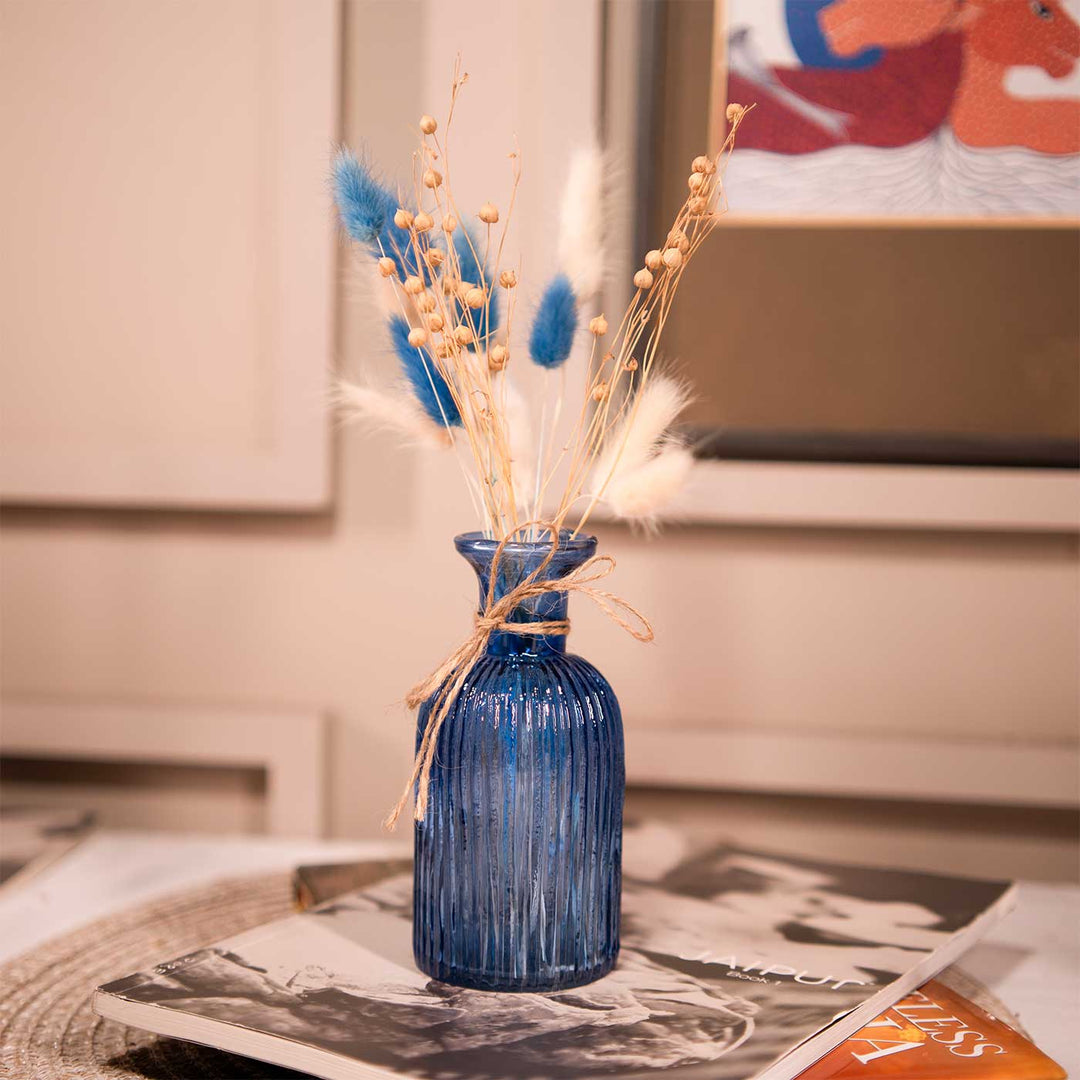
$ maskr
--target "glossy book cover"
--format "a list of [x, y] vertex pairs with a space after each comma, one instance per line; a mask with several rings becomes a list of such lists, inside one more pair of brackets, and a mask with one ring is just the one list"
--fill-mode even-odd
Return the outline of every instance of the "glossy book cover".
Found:
[[1067, 1073], [1016, 1030], [939, 981], [932, 980], [888, 1009], [802, 1074], [799, 1080], [961, 1080], [1065, 1080]]
[[428, 1080], [637, 1077], [672, 1071], [689, 1080], [789, 1080], [950, 963], [1009, 910], [1014, 890], [1008, 883], [859, 867], [726, 846], [695, 851], [682, 833], [649, 825], [625, 833], [622, 949], [614, 972], [588, 985], [553, 993], [494, 993], [451, 986], [431, 980], [416, 968], [412, 956], [410, 867], [382, 866], [379, 880], [311, 909], [98, 988], [93, 1001], [97, 1013], [123, 1023], [286, 1066], [332, 1080], [407, 1075]]

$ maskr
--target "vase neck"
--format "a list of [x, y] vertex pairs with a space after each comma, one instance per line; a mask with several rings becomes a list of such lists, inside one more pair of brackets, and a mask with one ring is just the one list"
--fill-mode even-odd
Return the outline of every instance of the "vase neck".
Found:
[[[456, 538], [455, 545], [477, 574], [479, 589], [478, 613], [483, 613], [490, 595], [496, 602], [537, 571], [551, 551], [550, 542], [518, 542], [506, 545], [500, 558], [493, 589], [491, 588], [493, 559], [499, 542], [486, 539], [480, 534], [464, 534]], [[542, 656], [565, 652], [566, 636], [495, 631], [488, 641], [487, 654], [497, 656]], [[592, 556], [596, 548], [596, 537], [578, 537], [572, 540], [565, 530], [557, 550], [536, 580], [557, 582]], [[508, 622], [526, 624], [566, 620], [568, 612], [568, 594], [554, 589], [527, 599], [513, 609], [507, 618]]]

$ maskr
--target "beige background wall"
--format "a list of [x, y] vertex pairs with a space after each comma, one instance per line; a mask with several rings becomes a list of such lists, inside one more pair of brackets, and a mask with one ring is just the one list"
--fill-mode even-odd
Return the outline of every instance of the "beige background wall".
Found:
[[[465, 522], [453, 471], [403, 457], [380, 439], [343, 439], [341, 505], [333, 517], [302, 520], [111, 513], [8, 512], [3, 536], [4, 692], [12, 696], [317, 706], [333, 717], [330, 825], [335, 834], [372, 832], [402, 777], [412, 735], [400, 699], [467, 625], [474, 585], [448, 540]], [[924, 735], [931, 755], [935, 737], [997, 738], [1067, 744], [1075, 739], [1077, 630], [1075, 545], [1070, 539], [774, 530], [673, 529], [651, 544], [609, 527], [599, 532], [605, 548], [619, 552], [618, 588], [651, 616], [659, 631], [655, 646], [638, 646], [578, 604], [574, 646], [607, 673], [623, 699], [629, 727], [707, 726]]]
[[[332, 720], [328, 828], [333, 835], [374, 835], [405, 774], [413, 733], [400, 699], [467, 627], [474, 583], [450, 545], [452, 533], [473, 526], [453, 462], [402, 451], [382, 436], [347, 431], [335, 442], [336, 504], [330, 513], [302, 515], [19, 509], [5, 512], [2, 539], [3, 693], [11, 697], [315, 707]], [[578, 602], [573, 645], [607, 673], [623, 700], [629, 730], [720, 725], [757, 730], [904, 734], [924, 738], [928, 756], [939, 738], [1012, 740], [1070, 749], [1077, 737], [1080, 604], [1076, 537], [800, 529], [672, 528], [655, 542], [603, 525], [601, 546], [618, 554], [617, 588], [654, 619], [657, 644], [640, 647]], [[487, 176], [503, 190], [506, 133], [534, 136], [522, 198], [522, 248], [541, 251], [563, 155], [544, 155], [571, 114], [583, 137], [593, 118], [558, 100], [531, 101], [527, 78], [513, 83], [480, 78], [502, 35], [517, 42], [524, 63], [541, 62], [526, 45], [544, 30], [524, 5], [508, 5], [494, 25], [463, 25], [450, 9], [375, 3], [350, 5], [346, 22], [346, 139], [366, 138], [377, 161], [404, 161], [412, 146], [407, 124], [425, 109], [441, 112], [449, 58], [460, 41], [477, 73], [463, 107], [462, 135], [475, 124], [498, 140], [467, 178], [468, 198], [483, 200]], [[343, 364], [388, 370], [368, 304], [343, 270], [339, 349]], [[412, 27], [428, 63], [420, 86], [379, 41]], [[597, 43], [584, 31], [562, 43], [569, 64]], [[1058, 832], [1050, 842], [1060, 873], [1072, 844]]]

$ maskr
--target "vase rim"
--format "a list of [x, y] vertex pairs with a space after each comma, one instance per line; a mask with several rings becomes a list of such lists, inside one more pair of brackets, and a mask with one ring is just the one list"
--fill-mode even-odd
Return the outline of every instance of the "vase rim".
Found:
[[[485, 536], [482, 531], [472, 531], [458, 534], [454, 539], [455, 546], [460, 551], [469, 550], [493, 554], [500, 544], [499, 540]], [[581, 552], [595, 547], [597, 543], [596, 536], [581, 534], [571, 539], [571, 529], [561, 529], [558, 553], [568, 552]], [[511, 555], [523, 555], [546, 550], [551, 547], [551, 540], [537, 541], [514, 540], [506, 543], [503, 551]]]

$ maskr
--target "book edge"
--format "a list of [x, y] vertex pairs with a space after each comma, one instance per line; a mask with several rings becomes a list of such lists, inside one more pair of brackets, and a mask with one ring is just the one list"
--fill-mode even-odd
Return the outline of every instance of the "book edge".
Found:
[[953, 936], [949, 941], [833, 1023], [808, 1038], [748, 1080], [795, 1080], [806, 1069], [858, 1031], [870, 1020], [892, 1006], [953, 963], [1015, 909], [1019, 892], [1018, 883], [1012, 882], [994, 903]]
[[304, 916], [307, 912], [292, 912], [267, 922], [250, 928], [224, 938], [220, 938], [206, 946], [192, 949], [185, 953], [162, 961], [152, 966], [97, 985], [94, 989], [94, 994], [101, 993], [118, 997], [124, 992], [152, 981], [161, 974], [157, 969], [165, 966], [174, 965], [201, 952], [216, 948], [227, 942], [231, 944], [240, 943], [247, 944], [260, 941], [278, 932], [283, 925]]
[[91, 998], [91, 1008], [97, 1016], [159, 1035], [310, 1074], [328, 1080], [401, 1080], [403, 1074], [313, 1046], [305, 1042], [242, 1026], [226, 1020], [216, 1019], [142, 1002], [136, 1002], [97, 987]]

